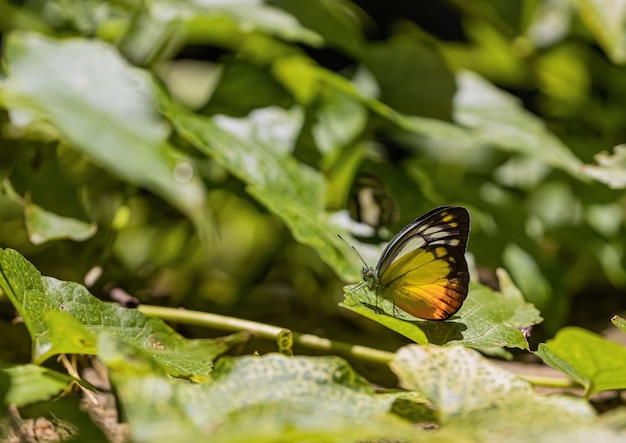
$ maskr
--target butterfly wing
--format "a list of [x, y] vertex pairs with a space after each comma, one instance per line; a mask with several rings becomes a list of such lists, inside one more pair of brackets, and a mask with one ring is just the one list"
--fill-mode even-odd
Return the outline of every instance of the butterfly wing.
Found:
[[465, 208], [452, 206], [443, 206], [428, 212], [411, 223], [396, 235], [385, 249], [377, 265], [378, 288], [381, 296], [393, 299], [396, 306], [416, 317], [431, 320], [444, 320], [458, 311], [467, 295], [469, 280], [469, 274], [464, 255], [469, 233], [469, 213]]
[[399, 213], [397, 202], [391, 196], [386, 189], [382, 181], [375, 175], [368, 173], [361, 173], [355, 181], [351, 189], [349, 203], [348, 207], [352, 218], [357, 221], [378, 229], [382, 227], [391, 227], [398, 221]]

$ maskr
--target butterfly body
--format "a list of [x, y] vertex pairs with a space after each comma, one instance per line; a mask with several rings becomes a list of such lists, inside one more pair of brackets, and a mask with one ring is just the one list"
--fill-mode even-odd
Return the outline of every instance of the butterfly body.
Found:
[[468, 268], [464, 255], [469, 233], [469, 213], [465, 208], [454, 206], [443, 206], [434, 209], [410, 223], [393, 238], [383, 252], [375, 268], [365, 266], [362, 270], [362, 276], [368, 287], [381, 297], [393, 299], [395, 306], [416, 317], [429, 320], [445, 320], [458, 311], [467, 295], [469, 280]]

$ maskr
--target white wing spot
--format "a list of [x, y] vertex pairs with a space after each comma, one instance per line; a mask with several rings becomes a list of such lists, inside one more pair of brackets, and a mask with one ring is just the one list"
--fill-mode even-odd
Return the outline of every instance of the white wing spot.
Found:
[[450, 236], [450, 232], [441, 229], [441, 227], [435, 226], [428, 228], [424, 230], [422, 234], [430, 239], [435, 240], [443, 238]]

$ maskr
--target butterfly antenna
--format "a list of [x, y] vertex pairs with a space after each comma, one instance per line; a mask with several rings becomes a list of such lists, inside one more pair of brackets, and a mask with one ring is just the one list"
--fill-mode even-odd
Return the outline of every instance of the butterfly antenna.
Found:
[[341, 235], [337, 234], [338, 237], [355, 253], [362, 262], [366, 268], [368, 265], [356, 248], [345, 240]]

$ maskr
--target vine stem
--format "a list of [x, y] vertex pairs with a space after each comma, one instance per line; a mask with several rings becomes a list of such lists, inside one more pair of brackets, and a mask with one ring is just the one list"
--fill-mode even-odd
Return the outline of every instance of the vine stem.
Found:
[[[270, 340], [276, 340], [279, 334], [287, 330], [277, 326], [210, 313], [179, 308], [172, 308], [149, 305], [140, 305], [137, 309], [147, 315], [155, 316], [164, 320], [234, 332], [247, 331], [258, 337]], [[371, 361], [387, 365], [394, 357], [393, 353], [363, 346], [327, 339], [311, 334], [292, 332], [294, 344], [303, 346], [315, 350], [328, 352], [348, 357]], [[536, 386], [559, 388], [576, 388], [581, 386], [567, 377], [551, 377], [516, 374]]]
[[[286, 330], [284, 328], [252, 321], [198, 311], [175, 308], [171, 308], [148, 305], [141, 305], [137, 308], [145, 314], [155, 316], [168, 321], [173, 321], [191, 325], [209, 327], [221, 330], [237, 332], [238, 331], [248, 331], [259, 337], [271, 340], [276, 340], [279, 334]], [[341, 355], [387, 364], [392, 360], [394, 354], [389, 352], [358, 345], [353, 345], [348, 343], [326, 339], [315, 335], [292, 332], [294, 344], [321, 351], [333, 352]]]

